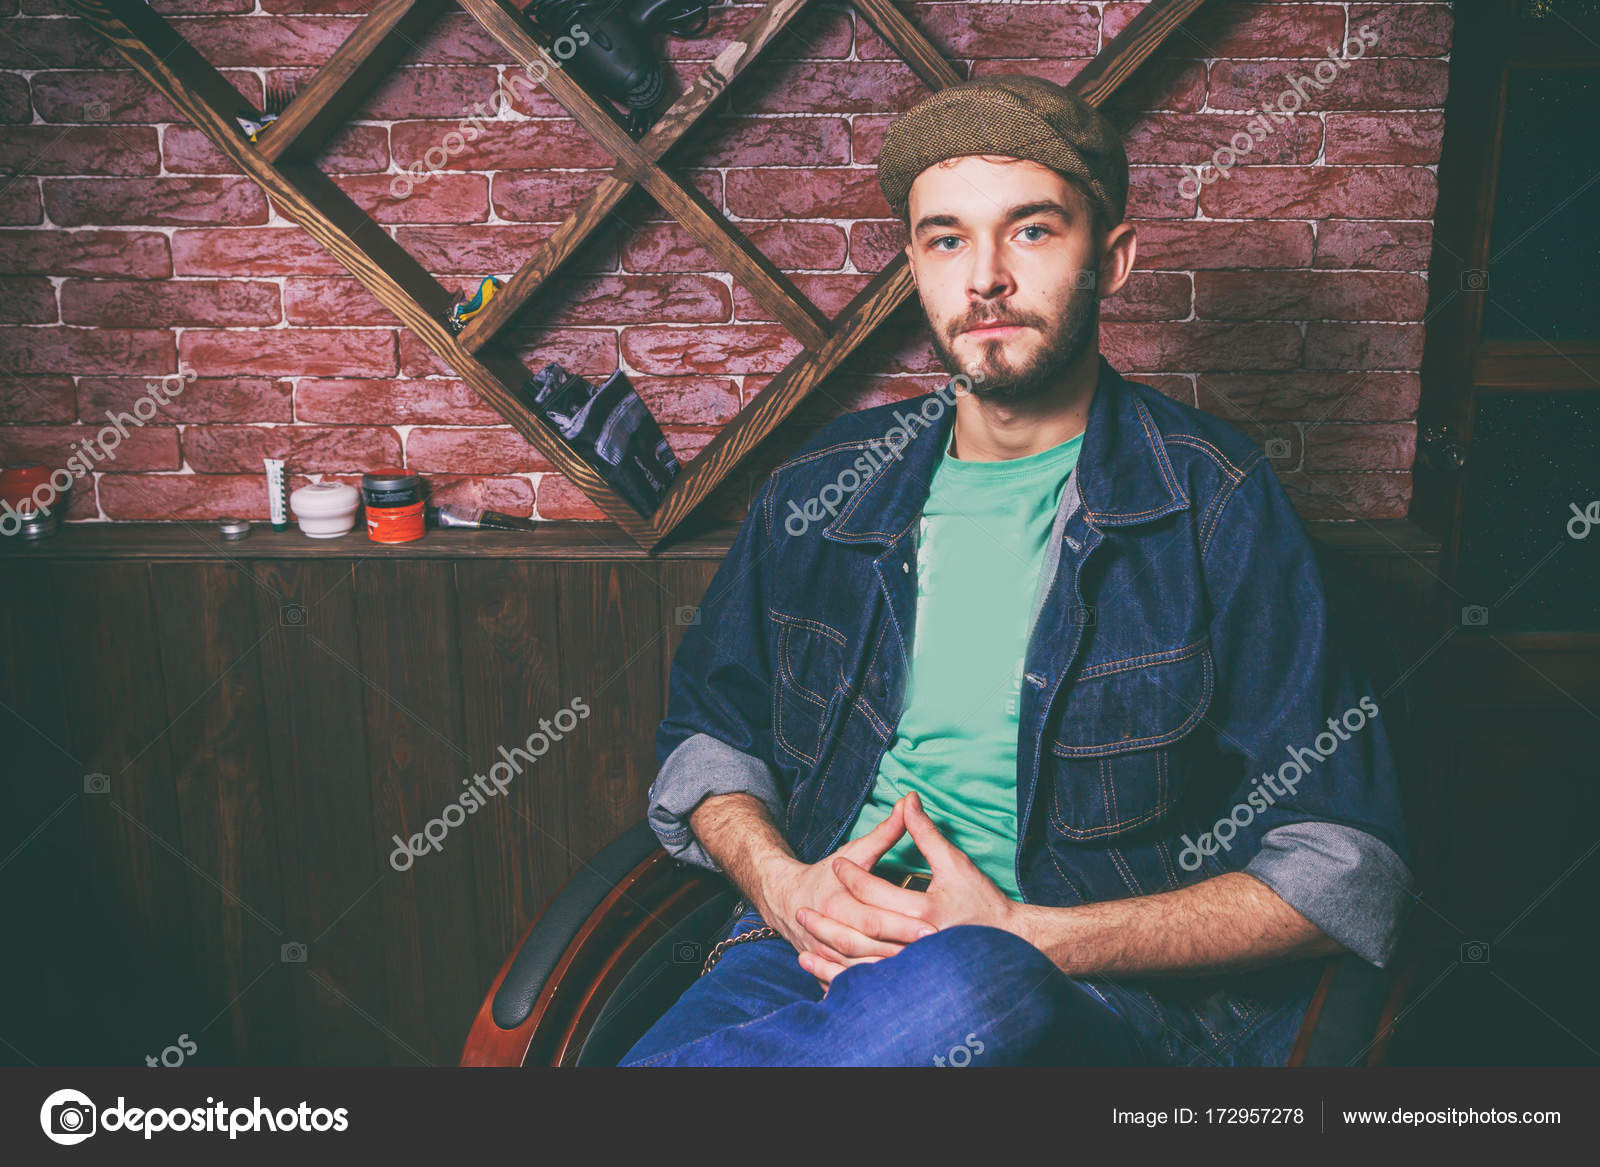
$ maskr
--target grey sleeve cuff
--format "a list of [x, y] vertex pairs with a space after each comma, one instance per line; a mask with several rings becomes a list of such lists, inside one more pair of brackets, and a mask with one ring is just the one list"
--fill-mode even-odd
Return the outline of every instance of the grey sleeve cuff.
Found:
[[693, 836], [688, 820], [691, 812], [706, 796], [740, 792], [759, 797], [767, 806], [775, 822], [782, 821], [783, 805], [771, 768], [759, 758], [736, 749], [707, 734], [697, 733], [682, 741], [667, 757], [649, 791], [648, 821], [664, 848], [676, 859], [720, 872], [721, 868]]
[[1367, 831], [1325, 821], [1308, 821], [1274, 828], [1265, 833], [1260, 851], [1244, 868], [1337, 942], [1379, 968], [1385, 968], [1397, 945], [1404, 917], [1414, 899], [1414, 881], [1408, 868], [1393, 850]]

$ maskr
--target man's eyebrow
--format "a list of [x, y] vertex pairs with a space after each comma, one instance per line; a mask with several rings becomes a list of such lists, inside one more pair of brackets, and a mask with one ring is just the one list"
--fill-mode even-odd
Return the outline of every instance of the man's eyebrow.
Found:
[[[1050, 199], [1041, 199], [1011, 207], [1004, 215], [1003, 224], [1008, 224], [1021, 219], [1043, 214], [1053, 215], [1070, 224], [1074, 219], [1072, 212], [1060, 202]], [[961, 217], [948, 213], [926, 215], [919, 219], [912, 233], [914, 237], [930, 227], [960, 227]]]

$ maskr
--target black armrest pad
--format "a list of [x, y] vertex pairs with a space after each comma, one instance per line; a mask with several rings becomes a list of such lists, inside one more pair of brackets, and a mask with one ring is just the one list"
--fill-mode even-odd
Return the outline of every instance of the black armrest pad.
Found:
[[514, 1028], [529, 1016], [532, 1006], [567, 947], [613, 888], [632, 870], [661, 845], [645, 819], [640, 821], [603, 849], [571, 877], [539, 919], [526, 938], [493, 1001], [492, 1015], [497, 1025], [506, 1029]]

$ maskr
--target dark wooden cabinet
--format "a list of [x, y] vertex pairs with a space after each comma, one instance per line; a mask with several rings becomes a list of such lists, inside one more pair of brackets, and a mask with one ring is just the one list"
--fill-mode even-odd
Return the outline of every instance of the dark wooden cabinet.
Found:
[[[647, 558], [619, 532], [559, 523], [533, 537], [437, 531], [410, 548], [378, 548], [356, 535], [324, 545], [264, 530], [236, 545], [174, 526], [68, 530], [40, 547], [0, 557], [5, 814], [0, 866], [12, 953], [1, 1061], [136, 1063], [189, 1033], [202, 1063], [453, 1064], [480, 996], [517, 936], [578, 866], [641, 814], [654, 769], [653, 733], [664, 708], [667, 668], [687, 618], [727, 548], [728, 533]], [[395, 839], [423, 831], [466, 787], [577, 698], [590, 712], [517, 773], [432, 849], [395, 870]]]

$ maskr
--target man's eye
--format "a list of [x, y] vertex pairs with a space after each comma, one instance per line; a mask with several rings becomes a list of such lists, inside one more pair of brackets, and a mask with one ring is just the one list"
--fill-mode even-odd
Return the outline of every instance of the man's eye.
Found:
[[946, 240], [956, 240], [956, 237], [952, 236], [946, 236], [942, 237], [939, 237], [931, 241], [930, 246], [937, 251], [942, 249], [937, 245]]
[[[1038, 224], [1031, 224], [1021, 229], [1024, 231], [1038, 231], [1048, 235], [1049, 233], [1048, 229], [1042, 225]], [[1037, 241], [1037, 237], [1036, 239], [1032, 241]]]

